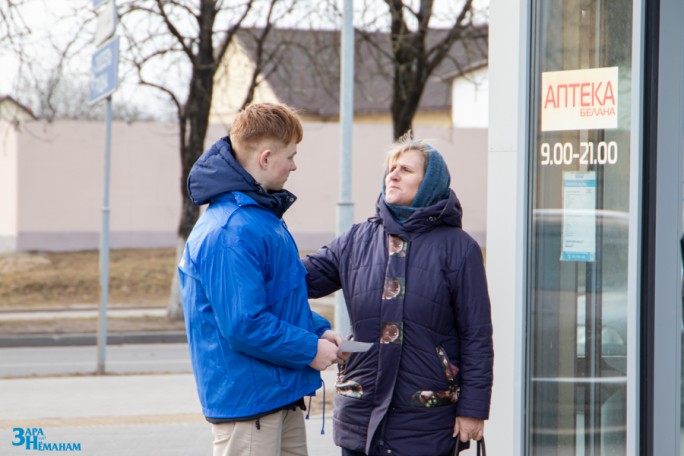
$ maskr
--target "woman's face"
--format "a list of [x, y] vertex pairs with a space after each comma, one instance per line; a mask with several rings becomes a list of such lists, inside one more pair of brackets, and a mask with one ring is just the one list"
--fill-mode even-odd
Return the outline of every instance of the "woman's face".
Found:
[[390, 164], [385, 180], [385, 201], [390, 204], [401, 206], [410, 206], [419, 188], [424, 176], [424, 158], [422, 152], [415, 150], [410, 150], [399, 155], [395, 161]]

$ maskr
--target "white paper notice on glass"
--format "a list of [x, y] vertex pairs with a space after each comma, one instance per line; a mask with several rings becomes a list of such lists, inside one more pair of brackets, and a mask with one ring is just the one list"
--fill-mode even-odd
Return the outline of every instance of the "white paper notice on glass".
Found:
[[563, 213], [561, 261], [593, 262], [596, 258], [596, 172], [563, 172]]

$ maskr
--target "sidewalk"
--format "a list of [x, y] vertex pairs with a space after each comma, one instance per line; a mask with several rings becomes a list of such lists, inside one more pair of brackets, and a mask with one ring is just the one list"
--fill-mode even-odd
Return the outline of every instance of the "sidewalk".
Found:
[[[7, 347], [71, 346], [80, 345], [97, 345], [97, 337], [96, 333], [64, 333], [60, 334], [44, 333], [42, 334], [0, 334], [0, 348]], [[0, 310], [0, 322], [24, 322], [54, 320], [97, 319], [99, 315], [99, 309], [93, 306], [74, 306], [63, 309], [42, 309]], [[107, 345], [159, 343], [183, 343], [187, 342], [185, 331], [181, 330], [169, 331], [117, 332], [109, 331], [107, 335]], [[166, 308], [156, 307], [110, 307], [107, 311], [107, 319], [136, 318], [166, 318]], [[327, 297], [310, 301], [313, 306], [334, 306], [334, 298]]]
[[[93, 333], [65, 333], [61, 334], [43, 333], [41, 334], [0, 334], [0, 348], [7, 347], [71, 346], [97, 345], [97, 335]], [[17, 311], [0, 311], [0, 322], [32, 322], [53, 320], [98, 319], [99, 310], [91, 307], [84, 308], [50, 309], [27, 310]], [[183, 343], [187, 341], [185, 331], [177, 331], [115, 332], [107, 332], [107, 345], [159, 343]], [[164, 318], [166, 314], [166, 308], [157, 308], [141, 307], [139, 308], [110, 308], [107, 312], [107, 319], [126, 318]]]
[[[175, 375], [150, 375], [98, 376], [0, 379], [0, 455], [27, 455], [26, 446], [13, 446], [12, 442], [33, 438], [32, 433], [44, 445], [71, 445], [72, 449], [78, 445], [82, 455], [112, 456], [124, 454], [130, 456], [164, 455], [169, 456], [210, 456], [212, 438], [210, 426], [202, 417], [193, 377], [189, 374]], [[339, 455], [339, 450], [332, 441], [332, 411], [326, 411], [325, 435], [321, 435], [322, 415], [312, 416], [306, 423], [309, 452], [311, 456]], [[332, 389], [336, 370], [330, 369], [323, 373], [326, 389]]]
[[[73, 306], [73, 307], [57, 309], [26, 309], [20, 310], [0, 311], [0, 321], [37, 320], [42, 320], [51, 318], [70, 319], [97, 318], [99, 314], [99, 309], [89, 306]], [[108, 317], [120, 318], [129, 317], [161, 317], [166, 315], [166, 309], [159, 307], [114, 307], [107, 310]]]
[[[0, 455], [25, 455], [28, 451], [25, 444], [16, 446], [11, 444], [33, 439], [52, 448], [80, 448], [79, 454], [101, 456], [136, 455], [205, 456], [211, 454], [211, 428], [202, 415], [192, 374], [74, 375], [53, 377], [0, 379]], [[29, 335], [0, 335], [0, 350], [11, 350], [18, 347], [33, 347], [65, 345], [96, 345], [96, 334], [33, 334]], [[339, 450], [332, 441], [332, 410], [328, 409], [325, 415], [325, 435], [320, 435], [324, 416], [312, 414], [306, 422], [308, 447], [310, 456], [338, 456]], [[0, 321], [7, 322], [97, 318], [98, 310], [91, 307], [59, 310], [0, 311]], [[108, 345], [176, 342], [186, 342], [184, 331], [172, 332], [108, 333]], [[108, 318], [164, 317], [166, 310], [162, 308], [109, 308]], [[336, 372], [336, 367], [322, 373], [328, 393], [333, 390]]]

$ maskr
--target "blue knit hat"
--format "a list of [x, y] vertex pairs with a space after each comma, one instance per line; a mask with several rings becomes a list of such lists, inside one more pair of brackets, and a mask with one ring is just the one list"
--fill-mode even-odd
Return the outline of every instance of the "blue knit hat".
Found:
[[400, 206], [387, 203], [385, 199], [385, 185], [383, 180], [382, 195], [386, 205], [398, 223], [403, 224], [417, 209], [430, 206], [441, 200], [449, 197], [450, 191], [450, 175], [446, 164], [441, 154], [431, 145], [425, 143], [427, 154], [427, 164], [424, 176], [420, 186], [410, 206]]

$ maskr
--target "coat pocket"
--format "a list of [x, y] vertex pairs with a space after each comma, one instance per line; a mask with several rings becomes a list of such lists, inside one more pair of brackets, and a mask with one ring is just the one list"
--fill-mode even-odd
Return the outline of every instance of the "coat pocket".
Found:
[[454, 364], [450, 362], [445, 350], [442, 346], [437, 346], [436, 351], [447, 385], [447, 390], [437, 391], [424, 390], [413, 393], [410, 400], [411, 407], [422, 407], [429, 408], [450, 405], [458, 401], [459, 389], [455, 379], [458, 373], [458, 367]]
[[335, 383], [335, 392], [341, 396], [357, 399], [361, 399], [363, 396], [363, 388], [361, 384], [352, 380], [344, 380], [344, 378], [347, 367], [348, 360], [338, 366], [338, 376]]
[[351, 398], [356, 399], [361, 399], [363, 396], [363, 389], [362, 385], [354, 381], [349, 380], [342, 382], [336, 382], [335, 387], [336, 393], [342, 396]]

